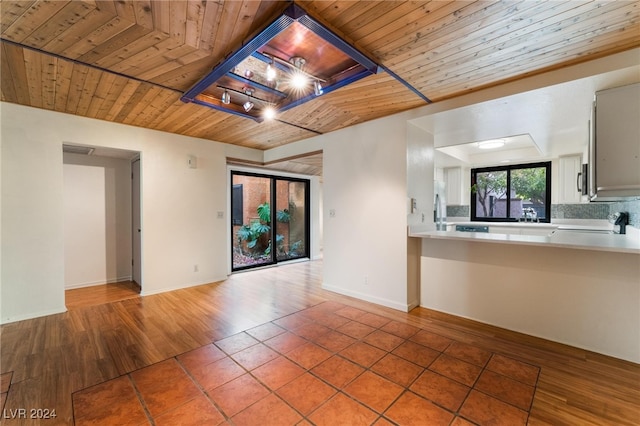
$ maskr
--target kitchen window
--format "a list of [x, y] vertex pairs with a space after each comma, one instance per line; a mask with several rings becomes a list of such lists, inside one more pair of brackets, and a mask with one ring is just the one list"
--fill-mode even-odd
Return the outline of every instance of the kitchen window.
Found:
[[551, 196], [551, 162], [534, 163], [471, 169], [471, 221], [485, 221], [508, 222], [518, 221], [533, 222], [550, 222]]

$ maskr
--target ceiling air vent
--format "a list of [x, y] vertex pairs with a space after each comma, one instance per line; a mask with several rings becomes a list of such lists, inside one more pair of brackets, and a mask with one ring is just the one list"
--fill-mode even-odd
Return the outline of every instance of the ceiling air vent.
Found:
[[85, 155], [91, 155], [94, 151], [95, 149], [91, 147], [73, 145], [63, 144], [63, 152], [66, 153]]

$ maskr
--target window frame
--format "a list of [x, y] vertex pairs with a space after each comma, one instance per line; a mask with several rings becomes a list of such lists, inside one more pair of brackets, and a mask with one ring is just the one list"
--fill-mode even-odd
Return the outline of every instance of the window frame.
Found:
[[551, 178], [552, 164], [551, 160], [543, 162], [515, 164], [477, 168], [471, 168], [471, 189], [476, 183], [478, 173], [496, 172], [507, 171], [507, 187], [506, 206], [507, 217], [477, 217], [477, 195], [474, 190], [470, 191], [470, 220], [480, 222], [518, 222], [522, 218], [517, 218], [509, 217], [511, 212], [510, 206], [511, 202], [511, 171], [515, 170], [535, 168], [545, 168], [546, 177], [545, 182], [546, 189], [545, 194], [545, 217], [535, 221], [542, 223], [551, 223], [551, 198], [552, 182]]

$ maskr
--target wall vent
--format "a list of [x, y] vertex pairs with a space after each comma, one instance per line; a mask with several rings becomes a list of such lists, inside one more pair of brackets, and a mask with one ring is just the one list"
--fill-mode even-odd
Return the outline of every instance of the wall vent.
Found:
[[90, 155], [94, 152], [95, 148], [85, 146], [81, 146], [73, 145], [63, 144], [63, 152], [66, 153], [85, 155]]

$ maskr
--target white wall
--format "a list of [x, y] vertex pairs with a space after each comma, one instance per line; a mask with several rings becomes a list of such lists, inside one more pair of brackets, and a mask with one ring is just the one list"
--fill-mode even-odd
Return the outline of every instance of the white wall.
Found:
[[[3, 103], [1, 108], [2, 162], [2, 254], [0, 321], [9, 322], [64, 311], [64, 207], [62, 143], [109, 147], [141, 152], [142, 219], [142, 295], [226, 279], [228, 245], [226, 169], [226, 156], [263, 161], [261, 152], [219, 143], [16, 105]], [[190, 169], [187, 164], [189, 154], [197, 157], [198, 169]], [[224, 218], [217, 219], [217, 211], [224, 212]], [[199, 272], [194, 272], [194, 265], [198, 265]]]
[[131, 264], [132, 252], [131, 203], [131, 161], [124, 159], [64, 153], [63, 158], [64, 197], [65, 273], [65, 288], [75, 288], [127, 280], [131, 279], [132, 268]]
[[[406, 116], [396, 115], [355, 126], [270, 150], [265, 152], [265, 162], [323, 149], [323, 207], [322, 216], [323, 238], [323, 288], [401, 310], [407, 311], [410, 305], [407, 289], [407, 136]], [[330, 211], [335, 211], [335, 217], [330, 216]]]
[[[403, 121], [390, 117], [317, 137], [323, 142], [324, 202], [324, 288], [402, 310], [408, 310], [407, 289], [406, 137], [406, 125]], [[334, 217], [329, 213], [335, 211]]]
[[19, 109], [24, 114], [27, 110], [7, 104], [2, 104], [2, 125], [0, 129], [2, 137], [2, 156], [1, 160], [2, 188], [1, 192], [2, 206], [2, 252], [0, 317], [3, 322], [45, 315], [64, 311], [64, 254], [62, 152], [61, 145], [49, 143], [48, 139], [34, 134], [38, 122], [31, 122], [28, 116], [18, 117], [11, 113]]
[[638, 363], [640, 359], [640, 266], [638, 255], [597, 251], [473, 242], [423, 239], [421, 305], [425, 307], [612, 356]]

